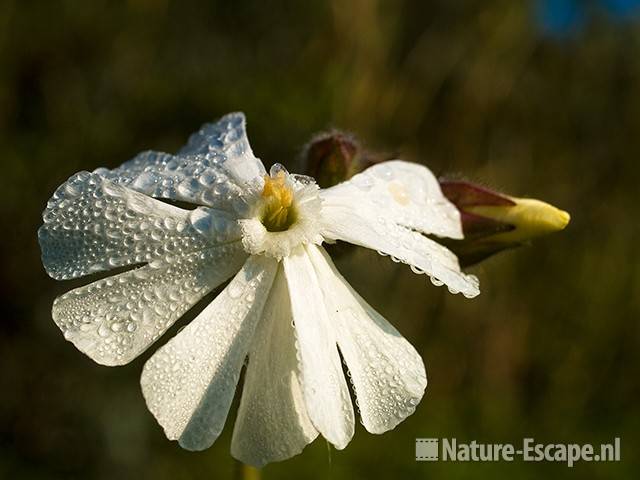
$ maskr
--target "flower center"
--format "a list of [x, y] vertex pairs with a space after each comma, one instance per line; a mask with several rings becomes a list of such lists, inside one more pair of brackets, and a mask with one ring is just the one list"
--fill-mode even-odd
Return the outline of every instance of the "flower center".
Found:
[[289, 255], [299, 246], [305, 244], [321, 244], [323, 240], [320, 221], [322, 204], [318, 188], [313, 179], [289, 174], [280, 164], [275, 164], [270, 171], [270, 175], [265, 175], [262, 189], [253, 189], [249, 191], [247, 217], [238, 219], [242, 232], [242, 241], [245, 251], [252, 255], [266, 255], [280, 260]]
[[261, 195], [264, 202], [260, 220], [268, 232], [281, 232], [288, 229], [296, 222], [297, 213], [293, 203], [294, 197], [294, 193], [287, 181], [286, 175], [284, 171], [278, 171], [275, 176], [265, 175], [264, 179], [265, 183]]

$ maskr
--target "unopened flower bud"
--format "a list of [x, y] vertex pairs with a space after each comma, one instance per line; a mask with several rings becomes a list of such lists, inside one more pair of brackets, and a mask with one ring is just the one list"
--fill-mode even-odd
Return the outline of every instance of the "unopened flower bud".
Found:
[[500, 251], [522, 245], [534, 238], [564, 229], [570, 221], [570, 214], [549, 204], [536, 199], [512, 197], [466, 181], [457, 181], [441, 180], [440, 185], [444, 194], [460, 211], [463, 230], [465, 238], [461, 240], [448, 240], [444, 242], [459, 258], [461, 265], [466, 266], [476, 263]]
[[304, 172], [310, 176], [314, 177], [321, 188], [327, 188], [349, 179], [356, 174], [377, 163], [389, 159], [364, 150], [353, 135], [337, 130], [319, 133], [308, 143], [303, 152]]

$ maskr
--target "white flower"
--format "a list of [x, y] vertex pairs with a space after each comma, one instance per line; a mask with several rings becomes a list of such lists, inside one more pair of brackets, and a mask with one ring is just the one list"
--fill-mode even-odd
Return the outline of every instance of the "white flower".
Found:
[[[188, 325], [147, 360], [140, 380], [146, 403], [168, 436], [190, 451], [209, 448], [223, 429], [243, 365], [248, 361], [240, 406], [233, 433], [232, 454], [243, 462], [259, 466], [296, 455], [320, 433], [339, 450], [348, 444], [354, 432], [354, 413], [339, 354], [345, 359], [364, 427], [373, 434], [389, 431], [414, 411], [427, 384], [423, 362], [413, 347], [379, 314], [362, 299], [340, 275], [321, 244], [341, 240], [379, 251], [431, 277], [432, 282], [473, 298], [478, 292], [477, 278], [461, 273], [456, 256], [423, 234], [462, 238], [459, 211], [445, 199], [434, 176], [424, 166], [398, 161], [384, 162], [330, 189], [319, 190], [312, 178], [289, 174], [277, 164], [268, 176], [262, 163], [252, 153], [246, 137], [244, 114], [232, 113], [198, 131], [177, 155], [147, 151], [114, 170], [99, 169], [74, 175], [56, 191], [45, 210], [39, 236], [45, 268], [54, 279], [70, 279], [123, 266], [136, 267], [69, 292], [54, 301], [52, 316], [66, 338], [100, 365], [123, 365], [140, 355], [181, 316], [209, 292], [230, 278], [227, 287]], [[200, 205], [191, 210], [176, 207], [157, 198]]]

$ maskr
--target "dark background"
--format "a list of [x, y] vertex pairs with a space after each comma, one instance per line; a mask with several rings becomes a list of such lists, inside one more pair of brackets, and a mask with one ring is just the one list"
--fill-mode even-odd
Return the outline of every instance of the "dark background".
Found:
[[[566, 231], [489, 260], [471, 270], [481, 278], [482, 295], [473, 301], [452, 295], [373, 252], [358, 250], [337, 263], [352, 284], [414, 344], [425, 360], [430, 384], [416, 413], [393, 431], [379, 437], [366, 433], [360, 425], [348, 449], [337, 453], [320, 438], [295, 459], [266, 467], [264, 478], [418, 478], [539, 477], [629, 478], [640, 469], [639, 344], [638, 316], [640, 308], [638, 226], [640, 127], [640, 31], [636, 1], [372, 1], [295, 2], [275, 1], [181, 2], [165, 0], [31, 2], [0, 0], [0, 301], [0, 478], [99, 478], [195, 479], [232, 477], [234, 464], [228, 450], [235, 406], [223, 435], [208, 452], [189, 453], [168, 441], [145, 406], [137, 378], [152, 350], [125, 367], [109, 368], [96, 365], [65, 341], [49, 316], [53, 298], [83, 282], [57, 282], [47, 277], [40, 263], [36, 233], [45, 204], [56, 187], [76, 171], [115, 166], [147, 148], [174, 152], [199, 125], [232, 110], [245, 111], [254, 152], [268, 165], [279, 161], [295, 171], [298, 152], [314, 132], [334, 126], [354, 132], [370, 146], [428, 165], [436, 172], [461, 175], [511, 194], [541, 198], [571, 212], [573, 220]], [[622, 462], [581, 464], [572, 469], [553, 463], [415, 463], [415, 437], [457, 437], [460, 441], [517, 442], [528, 436], [543, 442], [607, 442], [622, 437]], [[190, 313], [159, 344], [194, 316]]]

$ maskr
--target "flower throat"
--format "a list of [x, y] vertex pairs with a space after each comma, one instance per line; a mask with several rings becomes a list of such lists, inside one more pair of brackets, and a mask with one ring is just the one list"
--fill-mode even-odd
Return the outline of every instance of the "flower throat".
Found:
[[264, 179], [265, 183], [261, 195], [264, 201], [261, 221], [267, 231], [274, 232], [286, 231], [289, 227], [295, 223], [297, 215], [293, 203], [293, 191], [287, 183], [286, 175], [284, 171], [280, 171], [274, 176], [265, 175]]

